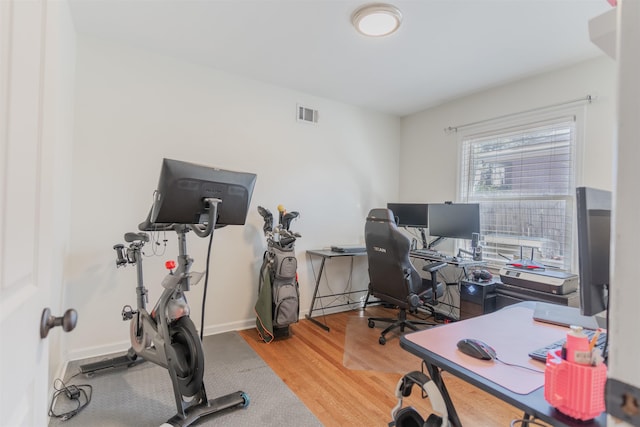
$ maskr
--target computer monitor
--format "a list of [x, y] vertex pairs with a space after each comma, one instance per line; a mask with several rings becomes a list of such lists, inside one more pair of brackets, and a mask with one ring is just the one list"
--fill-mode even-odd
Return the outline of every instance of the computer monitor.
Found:
[[579, 268], [581, 314], [587, 316], [593, 316], [606, 310], [608, 305], [610, 253], [611, 210], [612, 202], [611, 192], [587, 187], [577, 187], [576, 192]]
[[428, 228], [428, 204], [410, 203], [388, 203], [386, 207], [392, 211], [398, 226], [421, 228]]
[[208, 217], [208, 213], [205, 198], [216, 198], [222, 200], [218, 205], [216, 226], [233, 225], [241, 225], [245, 223], [249, 205], [256, 179], [256, 175], [251, 173], [237, 172], [175, 160], [164, 158], [162, 164], [161, 171], [150, 219], [153, 223], [200, 224]]
[[474, 233], [480, 234], [480, 211], [479, 204], [475, 203], [445, 203], [441, 204], [429, 204], [429, 235], [441, 238], [454, 238], [471, 240]]

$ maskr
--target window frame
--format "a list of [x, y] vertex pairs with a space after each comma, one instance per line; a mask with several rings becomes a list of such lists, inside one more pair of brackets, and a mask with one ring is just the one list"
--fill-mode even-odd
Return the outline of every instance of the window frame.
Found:
[[[562, 196], [548, 196], [543, 198], [548, 200], [555, 199], [566, 199], [566, 209], [572, 217], [570, 229], [564, 229], [568, 237], [566, 240], [572, 245], [569, 250], [570, 260], [564, 264], [565, 268], [558, 268], [563, 271], [577, 272], [578, 267], [578, 257], [576, 240], [577, 236], [575, 214], [575, 187], [583, 184], [584, 142], [584, 131], [586, 124], [586, 105], [581, 106], [549, 108], [535, 113], [524, 113], [511, 116], [507, 119], [486, 120], [469, 125], [450, 129], [456, 132], [458, 150], [456, 200], [463, 203], [467, 202], [480, 203], [482, 208], [482, 201], [469, 198], [465, 198], [463, 186], [467, 183], [464, 179], [465, 156], [464, 141], [469, 139], [487, 137], [491, 135], [501, 135], [514, 132], [523, 132], [555, 123], [562, 123], [572, 119], [574, 132], [573, 139], [573, 171], [569, 188], [569, 194]], [[498, 269], [505, 265], [508, 260], [492, 260], [487, 264], [491, 267]], [[531, 249], [524, 249], [523, 258], [529, 258]], [[483, 220], [481, 215], [481, 225]], [[484, 236], [480, 236], [483, 241]]]

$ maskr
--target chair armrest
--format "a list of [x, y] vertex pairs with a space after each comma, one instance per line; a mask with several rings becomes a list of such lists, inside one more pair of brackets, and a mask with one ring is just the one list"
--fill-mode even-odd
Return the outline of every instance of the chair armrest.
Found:
[[439, 270], [447, 266], [447, 262], [436, 262], [438, 261], [422, 266], [422, 270], [431, 273], [437, 272]]
[[422, 270], [430, 273], [431, 277], [432, 293], [432, 298], [431, 305], [438, 305], [437, 286], [438, 285], [437, 278], [437, 271], [438, 271], [448, 265], [446, 262], [434, 262], [423, 266]]

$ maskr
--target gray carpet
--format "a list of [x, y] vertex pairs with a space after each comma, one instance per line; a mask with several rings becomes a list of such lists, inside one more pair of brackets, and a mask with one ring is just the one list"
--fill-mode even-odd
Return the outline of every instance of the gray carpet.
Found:
[[[248, 407], [220, 412], [202, 419], [193, 426], [280, 426], [285, 425], [308, 426], [318, 426], [322, 425], [308, 409], [236, 332], [230, 332], [204, 338], [203, 345], [206, 359], [204, 380], [208, 398], [212, 399], [241, 390], [248, 395], [250, 402]], [[90, 404], [74, 417], [66, 421], [51, 417], [49, 427], [60, 426], [70, 427], [79, 426], [116, 427], [123, 426], [159, 426], [176, 414], [176, 405], [170, 379], [167, 370], [149, 362], [145, 362], [131, 368], [106, 371], [89, 378], [81, 374], [69, 380], [66, 385], [92, 384], [93, 396]], [[78, 372], [80, 365], [102, 359], [95, 358], [70, 363], [65, 376], [69, 378]], [[58, 399], [54, 412], [59, 413], [71, 409], [63, 396]]]

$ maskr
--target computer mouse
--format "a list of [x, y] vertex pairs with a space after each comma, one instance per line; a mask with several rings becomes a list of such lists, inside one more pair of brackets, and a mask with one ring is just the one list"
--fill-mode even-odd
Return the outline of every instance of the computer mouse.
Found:
[[490, 346], [482, 341], [476, 339], [468, 338], [458, 340], [457, 345], [458, 349], [465, 354], [478, 359], [487, 360], [494, 360], [496, 357], [496, 353], [494, 349]]

